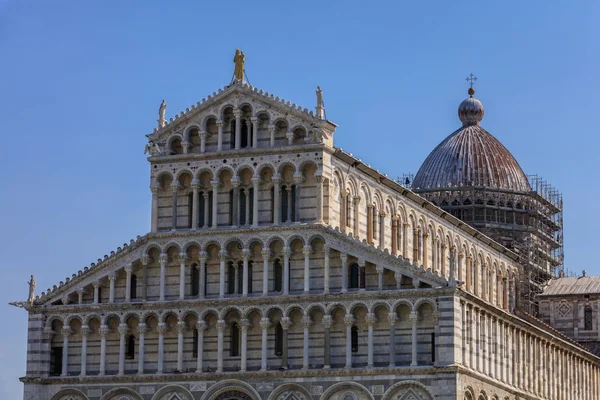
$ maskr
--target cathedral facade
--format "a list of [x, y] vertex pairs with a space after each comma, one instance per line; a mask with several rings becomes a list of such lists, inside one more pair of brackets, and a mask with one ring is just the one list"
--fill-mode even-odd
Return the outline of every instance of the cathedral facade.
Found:
[[594, 400], [600, 397], [600, 359], [539, 321], [515, 310], [518, 255], [333, 144], [337, 125], [326, 119], [320, 88], [315, 113], [249, 85], [243, 78], [243, 52], [233, 82], [170, 119], [165, 121], [166, 103], [162, 103], [157, 127], [148, 137], [152, 207], [150, 232], [126, 243], [23, 305], [29, 314], [27, 358], [24, 398], [60, 400], [448, 400], [535, 399]]

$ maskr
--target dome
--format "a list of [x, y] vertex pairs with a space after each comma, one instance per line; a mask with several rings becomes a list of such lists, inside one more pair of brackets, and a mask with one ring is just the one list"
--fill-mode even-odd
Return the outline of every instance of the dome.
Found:
[[458, 110], [459, 117], [463, 123], [462, 127], [443, 140], [427, 157], [414, 178], [412, 188], [416, 190], [441, 187], [472, 186], [481, 186], [527, 192], [531, 190], [527, 177], [514, 157], [498, 140], [479, 125], [484, 113], [483, 105], [480, 101], [472, 96], [472, 89], [468, 92], [471, 96], [461, 103]]

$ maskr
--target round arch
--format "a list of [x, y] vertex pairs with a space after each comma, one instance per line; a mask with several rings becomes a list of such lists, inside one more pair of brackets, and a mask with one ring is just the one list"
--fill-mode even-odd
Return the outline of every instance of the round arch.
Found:
[[257, 391], [250, 385], [240, 380], [234, 379], [226, 379], [211, 386], [203, 395], [200, 400], [228, 400], [232, 399], [239, 400], [261, 400], [261, 397]]
[[399, 382], [391, 386], [384, 394], [380, 400], [393, 400], [391, 399], [404, 400], [412, 399], [419, 400], [434, 400], [433, 396], [425, 385], [413, 380]]
[[143, 400], [142, 396], [140, 395], [132, 389], [123, 387], [119, 388], [116, 388], [109, 391], [102, 396], [99, 400], [119, 400], [120, 396], [126, 396], [134, 400]]
[[310, 400], [312, 397], [306, 388], [300, 385], [292, 383], [287, 383], [279, 386], [273, 391], [272, 391], [267, 400]]
[[177, 385], [167, 385], [160, 389], [156, 393], [152, 398], [152, 400], [169, 400], [173, 399], [184, 400], [195, 400], [191, 392], [185, 388], [181, 386]]
[[76, 389], [63, 389], [65, 390], [61, 390], [53, 396], [50, 400], [88, 400], [88, 397], [82, 392]]
[[328, 400], [333, 398], [336, 394], [340, 394], [336, 400], [346, 400], [347, 394], [349, 394], [351, 398], [357, 399], [356, 392], [361, 393], [363, 397], [369, 400], [374, 400], [374, 398], [370, 391], [364, 386], [354, 382], [342, 382], [335, 384], [326, 390], [321, 397], [320, 400]]

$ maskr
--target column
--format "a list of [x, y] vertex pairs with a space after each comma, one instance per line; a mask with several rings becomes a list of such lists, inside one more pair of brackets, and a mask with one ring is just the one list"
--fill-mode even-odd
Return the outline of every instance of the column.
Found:
[[81, 378], [86, 376], [87, 361], [87, 341], [89, 333], [89, 327], [86, 325], [82, 325], [80, 332], [81, 334], [82, 339], [81, 346], [81, 370], [80, 374]]
[[378, 290], [381, 291], [383, 290], [383, 274], [384, 270], [383, 266], [378, 265], [376, 268], [376, 271], [378, 275]]
[[197, 361], [196, 372], [200, 374], [203, 370], [203, 346], [204, 332], [207, 326], [206, 322], [203, 320], [201, 320], [196, 322], [196, 328], [198, 333], [197, 338], [197, 350], [198, 348], [197, 357]]
[[280, 213], [280, 187], [281, 179], [278, 174], [272, 177], [273, 189], [273, 225], [278, 226], [281, 220]]
[[238, 294], [239, 292], [239, 267], [237, 263], [235, 263], [233, 264], [234, 272], [234, 294]]
[[247, 295], [248, 297], [248, 284], [249, 280], [248, 271], [248, 263], [250, 254], [249, 250], [245, 249], [242, 250], [243, 261], [242, 282], [243, 286], [242, 291], [242, 296], [246, 297]]
[[292, 222], [292, 189], [291, 185], [287, 185], [286, 189], [287, 201], [288, 206], [287, 207], [286, 223], [288, 223], [288, 224]]
[[179, 182], [175, 181], [176, 182], [173, 182], [171, 186], [172, 190], [172, 223], [171, 230], [174, 231], [177, 229], [177, 216], [178, 198]]
[[366, 317], [366, 321], [368, 326], [368, 362], [367, 367], [372, 369], [373, 365], [373, 326], [376, 320], [375, 315], [374, 313], [367, 313]]
[[398, 249], [398, 222], [399, 218], [397, 215], [393, 215], [395, 216], [392, 216], [392, 223], [391, 240], [392, 254], [397, 257]]
[[322, 174], [315, 174], [316, 184], [316, 223], [323, 223], [323, 179]]
[[301, 197], [300, 192], [301, 194], [301, 184], [304, 180], [303, 176], [301, 174], [299, 175], [294, 175], [295, 191], [295, 205], [294, 214], [295, 212], [294, 220], [296, 223], [300, 223], [300, 215]]
[[364, 292], [365, 288], [365, 278], [366, 280], [365, 271], [365, 260], [361, 258], [361, 259], [358, 260], [359, 284], [359, 290]]
[[402, 237], [403, 242], [402, 246], [403, 246], [402, 254], [405, 259], [408, 259], [408, 230], [409, 224], [404, 222], [402, 226], [403, 230]]
[[412, 326], [412, 338], [411, 342], [412, 350], [412, 359], [411, 366], [416, 366], [418, 365], [417, 356], [417, 349], [418, 351], [417, 344], [418, 346], [417, 337], [417, 328], [418, 316], [417, 312], [414, 311], [410, 313], [410, 317], [409, 318], [411, 322]]
[[268, 127], [270, 140], [270, 147], [274, 147], [275, 145], [275, 125], [271, 125], [271, 123]]
[[114, 303], [115, 285], [115, 283], [116, 277], [114, 272], [113, 272], [108, 275], [109, 285], [109, 303]]
[[[253, 191], [253, 203], [252, 226], [257, 228], [259, 224], [259, 185], [261, 181], [259, 177], [252, 177]], [[247, 214], [249, 211], [247, 209]]]
[[242, 127], [241, 123], [242, 111], [238, 109], [234, 109], [235, 123], [235, 149], [238, 150], [240, 149], [241, 141], [241, 127]]
[[251, 117], [252, 129], [252, 148], [258, 148], [258, 134], [259, 122], [258, 118], [254, 117], [252, 119]]
[[324, 294], [328, 294], [329, 292], [330, 280], [330, 270], [329, 249], [330, 249], [328, 244], [323, 244], [324, 260]]
[[395, 346], [395, 334], [396, 312], [391, 310], [388, 315], [388, 321], [390, 326], [389, 339], [389, 367], [391, 368], [395, 367], [395, 353], [396, 355]]
[[395, 273], [396, 289], [399, 290], [401, 289], [402, 278], [402, 274], [398, 272]]
[[223, 133], [224, 121], [220, 120], [219, 119], [216, 123], [218, 128], [217, 147], [217, 151], [222, 151], [223, 137]]
[[94, 304], [98, 304], [100, 299], [99, 298], [99, 291], [100, 283], [97, 281], [93, 283], [94, 291], [93, 305]]
[[[446, 266], [446, 247], [447, 247], [445, 243], [441, 243], [441, 256], [440, 265], [441, 275], [444, 276], [448, 276], [453, 279], [451, 280], [455, 280], [455, 275], [451, 273], [451, 274], [447, 275]], [[453, 266], [450, 267], [453, 268]]]
[[156, 184], [152, 184], [150, 188], [152, 193], [151, 210], [151, 232], [155, 234], [158, 230], [158, 192], [160, 187]]
[[419, 230], [417, 229], [413, 229], [413, 260], [412, 260], [414, 265], [418, 265], [419, 257]]
[[163, 253], [161, 253], [159, 258], [160, 266], [160, 281], [159, 300], [164, 302], [165, 298], [165, 278], [166, 266], [168, 259], [168, 258], [167, 254]]
[[342, 261], [341, 272], [341, 285], [342, 283], [341, 293], [346, 293], [347, 291], [348, 280], [347, 261], [347, 257], [348, 257], [346, 253], [340, 253], [341, 263]]
[[346, 363], [345, 368], [352, 368], [352, 345], [351, 341], [352, 337], [352, 327], [355, 321], [355, 320], [352, 314], [346, 314], [344, 318], [344, 322], [346, 326]]
[[293, 143], [294, 136], [293, 132], [289, 132], [289, 130], [286, 134], [286, 137], [288, 141], [288, 145], [292, 145]]
[[204, 299], [206, 295], [205, 290], [205, 282], [206, 268], [207, 252], [203, 251], [202, 250], [199, 254], [199, 297], [200, 299]]
[[369, 244], [373, 243], [373, 223], [372, 219], [373, 215], [373, 205], [367, 205], [367, 241]]
[[125, 301], [130, 303], [131, 299], [131, 280], [133, 268], [133, 266], [131, 263], [124, 268], [124, 269], [126, 273], [126, 278], [125, 297]]
[[200, 153], [205, 153], [206, 149], [206, 138], [207, 134], [205, 131], [201, 131], [199, 132], [200, 142], [201, 140], [200, 147]]
[[263, 258], [263, 272], [262, 295], [264, 296], [268, 296], [269, 287], [268, 282], [269, 284], [269, 264], [270, 250], [268, 249], [264, 249], [260, 252]]
[[164, 334], [166, 331], [166, 323], [160, 322], [157, 326], [158, 338], [158, 342], [157, 369], [157, 373], [159, 374], [163, 373], [164, 363]]
[[244, 188], [245, 195], [245, 208], [246, 210], [245, 215], [245, 219], [244, 221], [240, 221], [240, 225], [249, 226], [250, 224], [250, 191], [248, 187]]
[[385, 247], [385, 220], [386, 214], [382, 212], [379, 216], [379, 226], [380, 230], [379, 237], [379, 247], [382, 251]]
[[240, 193], [239, 189], [240, 181], [236, 176], [231, 179], [231, 184], [233, 188], [233, 199], [232, 206], [233, 210], [232, 217], [231, 225], [235, 227], [239, 225], [243, 225], [240, 220]]
[[433, 273], [439, 272], [440, 268], [439, 269], [438, 258], [438, 251], [439, 239], [434, 236], [432, 239], [432, 256], [431, 269]]
[[119, 338], [119, 348], [118, 375], [124, 375], [125, 345], [125, 336], [128, 331], [128, 326], [125, 324], [120, 324], [118, 328]]
[[219, 253], [220, 264], [219, 275], [219, 298], [223, 298], [225, 294], [225, 264], [227, 253], [223, 250], [222, 249]]
[[100, 335], [101, 339], [100, 346], [100, 360], [99, 375], [101, 376], [105, 375], [106, 355], [106, 336], [107, 336], [109, 332], [109, 328], [105, 325], [101, 325], [100, 330]]
[[304, 294], [309, 294], [310, 292], [310, 262], [311, 246], [309, 245], [305, 245], [303, 249], [304, 259]]
[[223, 341], [224, 331], [226, 324], [224, 320], [218, 320], [217, 323], [217, 372], [223, 372]]
[[309, 315], [304, 316], [302, 321], [304, 333], [303, 338], [303, 369], [306, 370], [309, 368], [309, 329], [312, 322]]
[[[460, 252], [459, 252], [457, 256], [457, 268], [455, 268], [459, 271], [454, 271], [455, 276], [457, 276], [458, 280], [462, 282], [465, 282], [465, 277], [463, 271], [463, 267], [464, 253]], [[455, 248], [454, 250], [454, 254], [456, 257], [456, 253], [457, 251]], [[452, 270], [451, 272], [451, 279], [452, 277]], [[451, 267], [452, 269], [452, 265], [451, 263]]]
[[358, 196], [354, 196], [353, 199], [353, 210], [354, 214], [353, 229], [353, 233], [354, 237], [358, 237], [359, 235], [359, 209], [360, 197]]
[[147, 327], [145, 323], [140, 323], [137, 330], [138, 334], [138, 374], [144, 374], [144, 356], [145, 338], [145, 334]]
[[183, 370], [183, 338], [185, 327], [185, 322], [181, 321], [180, 320], [177, 324], [177, 332], [178, 336], [177, 347], [177, 371], [181, 372], [185, 372]]
[[218, 212], [218, 191], [219, 183], [218, 179], [212, 179], [211, 182], [213, 191], [212, 206], [212, 229], [216, 229], [217, 228]]
[[83, 288], [78, 288], [76, 292], [77, 292], [78, 297], [78, 301], [77, 304], [81, 305], [83, 302], [83, 295], [84, 291]]
[[190, 143], [184, 139], [184, 141], [182, 141], [183, 154], [188, 154]]
[[267, 362], [268, 340], [268, 330], [271, 324], [269, 318], [261, 318], [260, 325], [262, 330], [261, 345], [261, 371], [267, 371]]
[[290, 268], [289, 261], [290, 253], [291, 249], [287, 246], [283, 248], [284, 263], [283, 280], [283, 295], [288, 295], [289, 293]]
[[280, 322], [281, 324], [283, 333], [282, 338], [282, 353], [281, 368], [287, 371], [288, 367], [288, 330], [291, 325], [291, 320], [287, 317], [283, 317]]
[[[199, 182], [197, 179], [193, 179], [191, 186], [193, 192], [192, 201], [192, 223], [190, 227], [193, 230], [197, 230], [199, 222]], [[208, 212], [205, 208], [205, 214]]]
[[150, 262], [150, 259], [148, 255], [144, 255], [141, 260], [142, 262], [142, 269], [141, 290], [141, 295], [142, 301], [146, 301], [147, 297], [147, 267]]
[[332, 323], [332, 317], [329, 315], [324, 315], [322, 321], [324, 328], [324, 364], [323, 369], [330, 369], [330, 330]]
[[426, 231], [422, 236], [422, 264], [424, 267], [426, 271], [428, 267], [428, 241], [429, 235]]
[[[210, 195], [208, 191], [209, 190], [205, 190], [203, 194], [204, 208], [204, 213], [203, 228], [209, 228], [209, 221], [210, 211], [209, 213], [210, 207], [209, 201]], [[213, 214], [216, 214], [216, 211], [213, 210]], [[216, 219], [216, 216], [212, 218]]]
[[347, 208], [348, 194], [346, 190], [342, 190], [341, 194], [340, 209], [340, 228], [341, 232], [345, 233], [346, 232], [347, 220]]

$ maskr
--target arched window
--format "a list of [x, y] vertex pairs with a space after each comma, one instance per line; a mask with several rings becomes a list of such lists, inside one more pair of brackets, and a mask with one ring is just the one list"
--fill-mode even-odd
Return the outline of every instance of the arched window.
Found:
[[349, 288], [358, 288], [359, 286], [359, 267], [357, 263], [353, 263], [350, 267], [349, 276]]
[[194, 358], [198, 358], [198, 330], [194, 328], [193, 333], [192, 352], [192, 357]]
[[230, 349], [230, 356], [234, 357], [239, 356], [239, 352], [240, 340], [239, 335], [240, 337], [239, 331], [239, 327], [237, 323], [233, 322], [231, 325]]
[[231, 294], [235, 293], [235, 268], [233, 262], [228, 262], [227, 269], [227, 277], [228, 293]]
[[281, 292], [282, 290], [283, 271], [281, 261], [277, 258], [274, 262], [274, 291], [277, 292]]
[[345, 223], [347, 227], [351, 227], [352, 213], [352, 203], [352, 199], [350, 195], [345, 196], [346, 208], [345, 215], [346, 219]]
[[584, 310], [584, 330], [593, 330], [593, 311], [591, 307], [590, 306], [586, 306]]
[[197, 264], [193, 264], [191, 267], [191, 295], [196, 297], [199, 293], [199, 268]]
[[62, 369], [63, 347], [51, 347], [50, 362], [50, 375], [57, 376], [61, 375]]
[[276, 357], [277, 356], [281, 356], [283, 353], [283, 329], [281, 325], [282, 324], [278, 322], [275, 326], [275, 348], [274, 348]]
[[193, 192], [190, 192], [188, 195], [188, 228], [192, 229], [193, 219]]
[[125, 358], [128, 359], [134, 359], [135, 355], [135, 338], [132, 334], [127, 337], [126, 348], [126, 354]]
[[129, 287], [130, 293], [130, 299], [132, 299], [132, 300], [137, 298], [137, 276], [134, 274], [132, 274], [130, 284], [130, 289]]
[[352, 326], [351, 331], [351, 342], [352, 352], [358, 352], [358, 327], [356, 326]]

